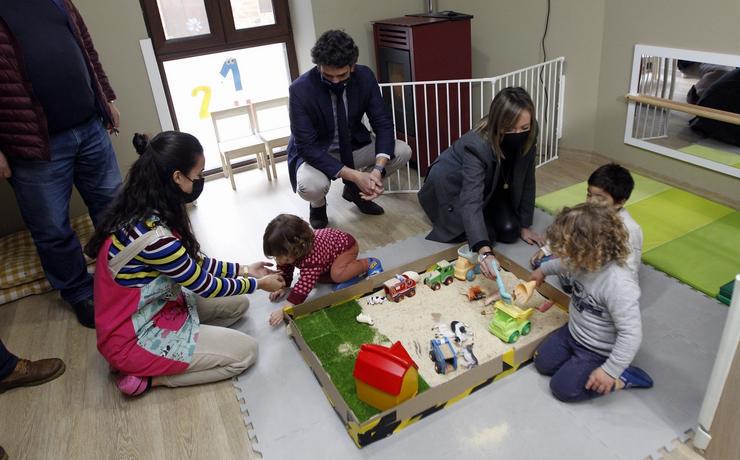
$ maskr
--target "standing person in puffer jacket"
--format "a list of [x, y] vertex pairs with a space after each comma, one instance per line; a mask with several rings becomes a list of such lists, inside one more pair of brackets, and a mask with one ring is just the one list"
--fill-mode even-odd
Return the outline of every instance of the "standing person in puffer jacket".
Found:
[[101, 64], [84, 21], [70, 0], [0, 0], [0, 113], [0, 179], [8, 179], [13, 189], [22, 217], [34, 240], [47, 279], [74, 310], [80, 323], [87, 327], [94, 327], [92, 276], [88, 274], [80, 243], [70, 224], [69, 213], [70, 200], [73, 184], [80, 193], [96, 226], [121, 183], [121, 176], [108, 133], [117, 132], [120, 114], [113, 104], [116, 97]]

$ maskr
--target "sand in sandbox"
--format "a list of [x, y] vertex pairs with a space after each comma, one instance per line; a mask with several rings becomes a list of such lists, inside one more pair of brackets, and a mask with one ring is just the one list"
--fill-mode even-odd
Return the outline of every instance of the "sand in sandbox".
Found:
[[[474, 342], [473, 351], [480, 364], [503, 354], [512, 347], [521, 347], [547, 334], [567, 322], [567, 314], [555, 306], [544, 313], [535, 310], [530, 318], [532, 326], [531, 332], [513, 344], [506, 344], [487, 330], [493, 314], [493, 306], [484, 306], [483, 300], [469, 302], [466, 295], [469, 287], [477, 284], [487, 293], [498, 293], [496, 283], [479, 274], [473, 282], [461, 281], [456, 278], [452, 284], [435, 291], [422, 283], [424, 274], [417, 285], [415, 297], [405, 297], [398, 303], [387, 300], [383, 304], [369, 305], [368, 298], [373, 295], [385, 295], [381, 290], [357, 300], [364, 312], [372, 317], [378, 332], [388, 337], [392, 342], [401, 341], [407, 351], [417, 364], [421, 375], [432, 387], [441, 384], [465, 372], [465, 360], [458, 356], [458, 369], [445, 375], [436, 374], [433, 362], [429, 357], [430, 341], [435, 337], [432, 329], [438, 321], [449, 326], [453, 320], [461, 321], [467, 324], [474, 333]], [[502, 270], [501, 274], [506, 287], [509, 292], [521, 281], [510, 272]], [[529, 307], [538, 308], [546, 299], [536, 291], [528, 303], [518, 305], [525, 309]]]

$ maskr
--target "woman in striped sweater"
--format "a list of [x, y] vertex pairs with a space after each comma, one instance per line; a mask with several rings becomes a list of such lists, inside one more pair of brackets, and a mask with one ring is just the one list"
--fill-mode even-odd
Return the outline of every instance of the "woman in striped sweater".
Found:
[[143, 135], [134, 135], [134, 145], [140, 156], [132, 166], [127, 180], [86, 249], [87, 254], [97, 258], [94, 292], [97, 347], [117, 375], [117, 384], [122, 393], [134, 396], [158, 385], [174, 387], [218, 381], [240, 374], [256, 360], [258, 344], [252, 337], [226, 327], [240, 319], [250, 303], [243, 295], [259, 289], [274, 291], [283, 287], [284, 280], [264, 262], [245, 265], [217, 261], [204, 256], [193, 233], [185, 205], [195, 200], [203, 189], [202, 173], [205, 162], [202, 146], [193, 135], [168, 130], [149, 140]]

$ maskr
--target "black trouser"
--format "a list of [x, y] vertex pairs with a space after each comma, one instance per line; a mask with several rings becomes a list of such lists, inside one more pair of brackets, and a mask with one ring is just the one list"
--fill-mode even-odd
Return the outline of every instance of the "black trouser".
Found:
[[504, 243], [513, 243], [517, 241], [520, 236], [520, 222], [509, 201], [502, 190], [498, 190], [493, 198], [489, 202], [484, 210], [484, 216], [489, 235], [489, 239], [492, 243], [496, 241]]
[[0, 339], [0, 380], [4, 379], [8, 375], [13, 372], [17, 364], [18, 358], [7, 350]]

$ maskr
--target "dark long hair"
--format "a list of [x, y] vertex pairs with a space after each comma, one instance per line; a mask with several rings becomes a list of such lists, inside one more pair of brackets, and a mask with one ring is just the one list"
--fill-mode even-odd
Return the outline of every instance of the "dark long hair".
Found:
[[200, 142], [191, 134], [173, 131], [164, 131], [149, 140], [147, 136], [138, 133], [134, 135], [133, 144], [139, 156], [130, 169], [124, 185], [107, 210], [102, 222], [85, 248], [85, 254], [94, 258], [105, 240], [114, 232], [154, 215], [158, 216], [165, 225], [178, 235], [186, 251], [192, 258], [200, 257], [200, 247], [193, 233], [181, 190], [172, 177], [176, 170], [188, 175], [204, 152]]
[[496, 94], [490, 106], [488, 115], [479, 122], [475, 129], [481, 136], [489, 142], [499, 160], [502, 154], [500, 145], [505, 131], [514, 127], [521, 112], [526, 109], [531, 115], [530, 133], [522, 150], [521, 155], [527, 155], [537, 139], [538, 133], [538, 127], [535, 117], [534, 103], [526, 90], [520, 87], [506, 87]]

